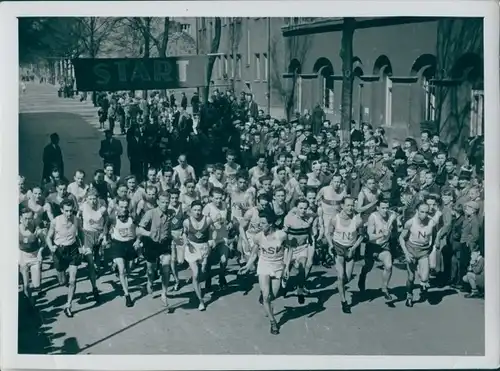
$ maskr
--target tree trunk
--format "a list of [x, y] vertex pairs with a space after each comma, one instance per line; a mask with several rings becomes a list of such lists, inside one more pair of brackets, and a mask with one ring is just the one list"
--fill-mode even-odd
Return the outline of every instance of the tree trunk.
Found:
[[[145, 32], [143, 33], [144, 37], [144, 53], [143, 58], [145, 59], [149, 59], [150, 55], [150, 48], [151, 36], [150, 38], [151, 32], [151, 18], [147, 17], [144, 21]], [[147, 90], [143, 90], [143, 99], [147, 99], [148, 92]]]
[[[210, 90], [210, 83], [212, 75], [213, 66], [217, 57], [214, 55], [210, 55], [207, 66], [206, 75], [206, 81], [205, 85], [202, 90], [202, 102], [205, 103], [208, 101]], [[214, 37], [211, 41], [210, 54], [214, 54], [218, 52], [221, 38], [221, 17], [216, 17], [214, 21], [215, 23], [215, 27]]]
[[[91, 58], [96, 58], [95, 36], [95, 18], [91, 17], [90, 20], [90, 54]], [[97, 108], [97, 92], [93, 90], [92, 95], [92, 102], [95, 108], [96, 106]]]
[[343, 74], [342, 87], [342, 96], [341, 100], [342, 104], [341, 111], [341, 122], [342, 140], [346, 143], [350, 143], [350, 137], [352, 114], [353, 75], [353, 37], [356, 25], [355, 18], [350, 17], [346, 17], [343, 22], [342, 41], [340, 56], [342, 60], [342, 70]]

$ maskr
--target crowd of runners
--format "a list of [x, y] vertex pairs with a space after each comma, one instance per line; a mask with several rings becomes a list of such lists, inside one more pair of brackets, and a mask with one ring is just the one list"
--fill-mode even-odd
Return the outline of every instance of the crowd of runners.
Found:
[[[161, 302], [170, 310], [169, 298], [184, 285], [191, 284], [201, 312], [207, 308], [203, 296], [212, 290], [212, 266], [219, 265], [217, 290], [227, 290], [227, 262], [234, 258], [239, 264], [238, 277], [257, 275], [261, 293], [259, 300], [270, 320], [271, 334], [280, 332], [271, 303], [283, 293], [295, 290], [299, 305], [304, 304], [310, 292], [305, 288], [313, 266], [335, 267], [342, 312], [352, 313], [345, 293], [356, 261], [365, 261], [356, 282], [361, 296], [365, 290], [367, 277], [375, 263], [382, 265], [381, 294], [390, 305], [398, 299], [391, 293], [390, 282], [394, 260], [406, 265], [407, 275], [405, 303], [407, 307], [426, 300], [430, 286], [449, 286], [466, 292], [465, 297], [479, 298], [484, 293], [484, 178], [480, 139], [476, 138], [466, 160], [459, 164], [437, 134], [423, 130], [420, 138], [388, 143], [383, 129], [354, 123], [349, 143], [341, 142], [339, 126], [307, 112], [290, 120], [274, 120], [256, 108], [250, 96], [215, 93], [206, 105], [195, 107], [193, 114], [154, 95], [132, 114], [124, 108], [122, 130], [127, 132], [128, 154], [130, 161], [130, 176], [119, 176], [121, 169], [114, 163], [107, 163], [90, 175], [79, 169], [68, 183], [61, 165], [54, 166], [40, 185], [30, 186], [20, 176], [20, 196], [19, 263], [24, 293], [34, 304], [41, 293], [41, 263], [48, 258], [55, 269], [60, 284], [68, 287], [65, 315], [73, 318], [72, 306], [78, 268], [85, 262], [95, 301], [99, 302], [98, 276], [110, 269], [116, 272], [127, 308], [133, 306], [128, 283], [128, 274], [146, 274], [146, 292], [152, 295], [157, 279], [161, 282]], [[116, 115], [127, 96], [103, 98], [109, 101], [99, 110], [103, 126]], [[179, 272], [185, 268], [192, 272], [189, 282], [181, 282]], [[416, 275], [420, 280], [418, 300], [414, 296]]]

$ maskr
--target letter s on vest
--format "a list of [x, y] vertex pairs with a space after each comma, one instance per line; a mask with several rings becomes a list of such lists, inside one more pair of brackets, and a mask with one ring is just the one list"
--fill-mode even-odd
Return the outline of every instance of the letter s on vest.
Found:
[[109, 83], [111, 76], [108, 70], [106, 69], [107, 65], [103, 63], [98, 63], [100, 64], [96, 64], [93, 68], [93, 73], [98, 77], [100, 78], [95, 82], [98, 84], [105, 85]]

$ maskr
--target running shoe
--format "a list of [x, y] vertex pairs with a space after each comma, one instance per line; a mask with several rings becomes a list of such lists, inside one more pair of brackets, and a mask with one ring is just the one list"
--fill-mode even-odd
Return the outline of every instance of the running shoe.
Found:
[[303, 290], [298, 289], [297, 292], [298, 303], [301, 304], [301, 305], [305, 303], [305, 298]]
[[351, 310], [350, 306], [347, 301], [343, 301], [342, 303], [341, 301], [342, 311], [343, 313], [347, 314], [351, 314]]
[[70, 307], [66, 307], [65, 309], [64, 307], [64, 314], [69, 318], [73, 318], [74, 315]]
[[276, 335], [280, 334], [279, 333], [279, 329], [278, 325], [276, 321], [271, 321], [271, 326], [270, 330], [271, 334]]
[[198, 310], [201, 311], [205, 311], [206, 309], [205, 304], [202, 302], [201, 302], [198, 307]]
[[413, 299], [411, 298], [407, 298], [405, 304], [406, 307], [413, 307]]
[[133, 305], [133, 301], [131, 299], [130, 295], [125, 295], [125, 303], [126, 307], [132, 307]]
[[390, 293], [388, 292], [390, 291], [383, 291], [384, 297], [385, 300], [388, 301], [388, 302], [393, 300], [393, 299]]
[[94, 299], [96, 303], [100, 303], [100, 294], [97, 288], [94, 288], [92, 292]]
[[259, 304], [263, 305], [263, 296], [262, 292], [260, 292], [259, 299], [258, 298]]

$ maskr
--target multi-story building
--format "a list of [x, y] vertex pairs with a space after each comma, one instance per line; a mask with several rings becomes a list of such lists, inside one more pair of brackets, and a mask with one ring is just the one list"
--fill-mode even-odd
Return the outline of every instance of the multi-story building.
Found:
[[[284, 18], [262, 18], [234, 17], [234, 18], [221, 18], [221, 38], [211, 79], [214, 86], [220, 89], [232, 89], [237, 93], [243, 91], [254, 94], [254, 99], [266, 113], [270, 106], [273, 116], [284, 116], [283, 91], [281, 76], [286, 67], [286, 60], [283, 56], [283, 38], [281, 29], [284, 25]], [[197, 27], [198, 31], [199, 54], [211, 53], [211, 42], [215, 35], [215, 20], [211, 18], [199, 18]]]
[[[386, 17], [382, 18], [357, 18], [353, 41], [353, 65], [354, 83], [352, 101], [352, 118], [357, 121], [370, 122], [374, 127], [383, 126], [392, 138], [402, 139], [408, 135], [417, 135], [423, 122], [430, 122], [454, 148], [460, 148], [469, 136], [484, 133], [483, 56], [483, 28], [481, 19], [471, 18], [442, 18]], [[293, 99], [294, 109], [302, 111], [320, 104], [333, 122], [340, 122], [342, 81], [342, 60], [340, 55], [343, 29], [343, 18], [287, 18], [287, 23], [282, 29], [287, 67], [283, 76], [288, 82], [289, 92], [294, 87]]]

